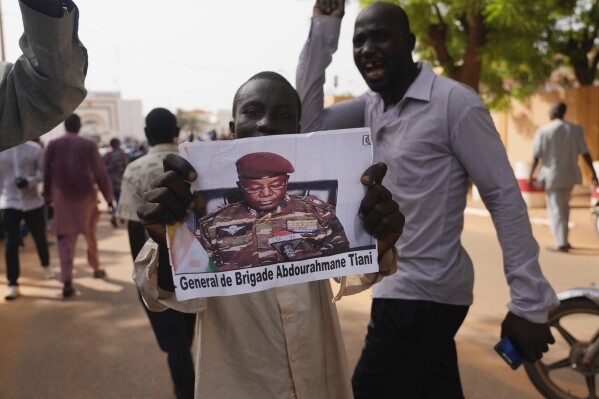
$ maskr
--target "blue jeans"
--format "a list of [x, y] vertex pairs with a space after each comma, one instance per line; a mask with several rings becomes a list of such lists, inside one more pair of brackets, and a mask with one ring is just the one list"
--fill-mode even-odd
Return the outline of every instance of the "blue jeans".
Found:
[[463, 399], [454, 337], [465, 318], [469, 307], [443, 304], [427, 301], [375, 298], [372, 303], [371, 316], [364, 347], [353, 376], [352, 381], [355, 399], [381, 399], [385, 398], [418, 399]]

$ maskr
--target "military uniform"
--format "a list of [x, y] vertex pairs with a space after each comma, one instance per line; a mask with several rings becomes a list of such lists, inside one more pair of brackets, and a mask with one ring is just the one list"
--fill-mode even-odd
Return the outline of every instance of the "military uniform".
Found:
[[[335, 214], [333, 206], [312, 196], [299, 197], [286, 195], [284, 201], [272, 211], [260, 212], [252, 208], [245, 202], [228, 205], [198, 220], [195, 235], [207, 251], [217, 270], [232, 270], [321, 256], [343, 251], [350, 247], [342, 225]], [[282, 244], [291, 243], [293, 255], [285, 254]]]

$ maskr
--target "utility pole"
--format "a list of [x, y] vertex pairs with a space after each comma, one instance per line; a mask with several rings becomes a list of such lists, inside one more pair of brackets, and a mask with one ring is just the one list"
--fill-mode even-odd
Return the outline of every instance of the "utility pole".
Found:
[[0, 1], [0, 41], [1, 53], [1, 57], [0, 61], [4, 62], [6, 60], [5, 57], [5, 50], [4, 39], [3, 28], [2, 15], [1, 0]]

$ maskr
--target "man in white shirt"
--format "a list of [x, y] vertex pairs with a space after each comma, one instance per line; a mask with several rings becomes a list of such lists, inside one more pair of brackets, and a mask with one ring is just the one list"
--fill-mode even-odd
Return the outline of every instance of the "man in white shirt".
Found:
[[3, 211], [4, 226], [6, 235], [5, 251], [6, 269], [9, 288], [4, 298], [11, 301], [19, 296], [18, 280], [20, 273], [19, 255], [20, 227], [21, 221], [24, 219], [33, 237], [44, 272], [44, 277], [52, 278], [53, 274], [49, 269], [49, 257], [44, 208], [44, 201], [38, 189], [38, 185], [43, 179], [43, 148], [37, 143], [30, 141], [16, 147], [0, 152], [0, 177], [2, 192], [0, 199], [0, 207]]
[[572, 248], [568, 241], [569, 202], [573, 185], [582, 183], [582, 178], [578, 163], [578, 156], [582, 155], [592, 174], [592, 183], [597, 185], [597, 176], [585, 142], [582, 126], [565, 121], [564, 118], [567, 108], [563, 102], [557, 102], [550, 108], [550, 118], [552, 122], [539, 128], [535, 135], [532, 151], [533, 161], [528, 182], [532, 185], [533, 175], [541, 159], [542, 163], [537, 178], [538, 182], [545, 187], [547, 208], [550, 226], [556, 244], [548, 249], [554, 251], [567, 252]]

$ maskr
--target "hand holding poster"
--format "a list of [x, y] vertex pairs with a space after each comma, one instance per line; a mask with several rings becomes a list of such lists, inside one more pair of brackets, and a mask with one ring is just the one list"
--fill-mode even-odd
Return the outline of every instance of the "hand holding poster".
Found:
[[179, 151], [194, 167], [200, 176], [192, 185], [196, 200], [186, 222], [168, 227], [167, 238], [177, 298], [183, 300], [198, 297], [232, 295], [263, 290], [280, 286], [341, 276], [378, 271], [376, 241], [363, 230], [357, 211], [366, 188], [360, 182], [360, 176], [372, 163], [372, 148], [368, 129], [344, 130], [214, 142], [182, 143]]

